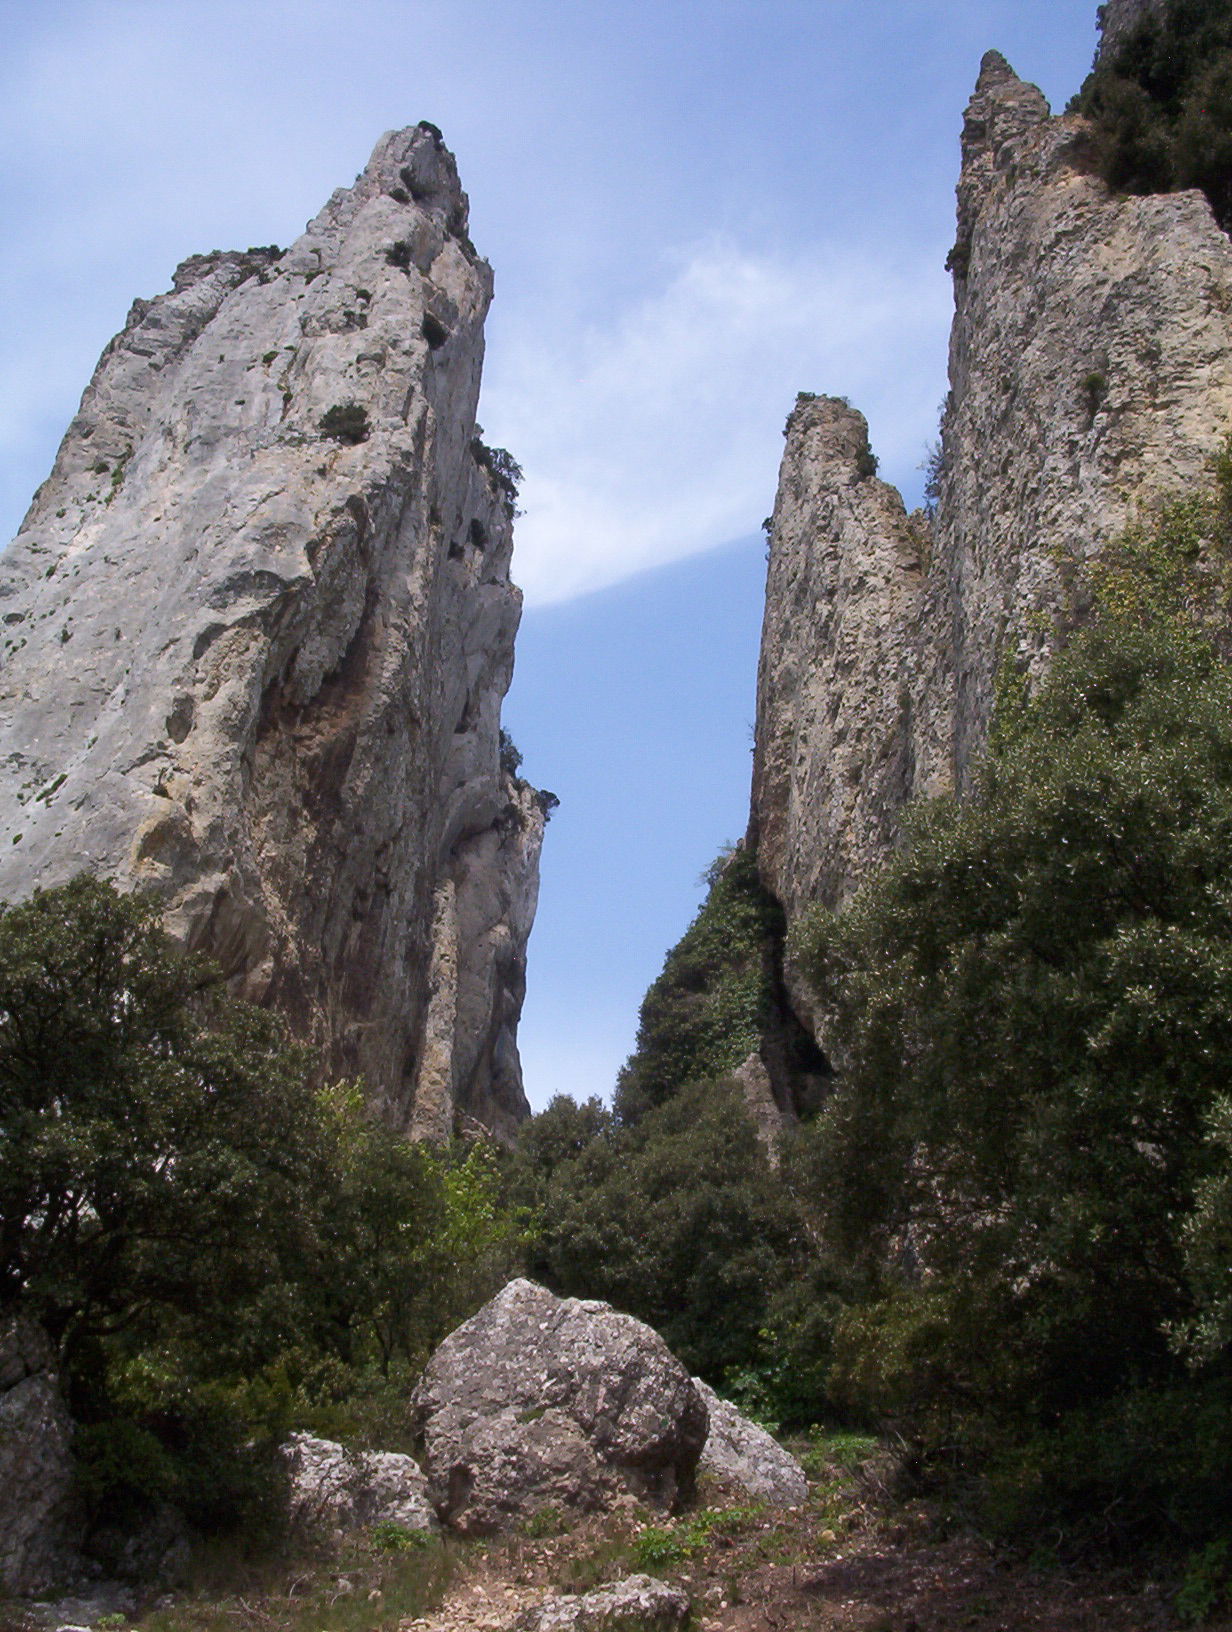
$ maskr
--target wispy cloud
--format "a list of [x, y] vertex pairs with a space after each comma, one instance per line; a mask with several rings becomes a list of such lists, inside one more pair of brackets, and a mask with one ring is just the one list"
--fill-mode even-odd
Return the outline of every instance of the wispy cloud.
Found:
[[846, 395], [867, 414], [884, 476], [911, 487], [933, 426], [943, 375], [950, 295], [938, 252], [892, 269], [832, 249], [793, 259], [761, 254], [718, 240], [695, 247], [668, 268], [661, 287], [604, 326], [553, 328], [504, 335], [489, 359], [482, 414], [491, 438], [508, 444], [526, 470], [516, 557], [516, 574], [532, 604], [562, 600], [752, 532], [772, 505], [784, 418], [799, 389]]

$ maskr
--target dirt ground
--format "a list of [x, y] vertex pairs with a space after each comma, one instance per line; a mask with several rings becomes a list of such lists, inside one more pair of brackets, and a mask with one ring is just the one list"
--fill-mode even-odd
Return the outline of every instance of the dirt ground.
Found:
[[[1170, 1585], [1110, 1571], [1037, 1569], [1001, 1555], [973, 1535], [937, 1536], [935, 1517], [923, 1507], [897, 1507], [831, 1483], [807, 1506], [780, 1513], [738, 1505], [694, 1548], [697, 1525], [688, 1519], [650, 1528], [662, 1551], [670, 1551], [672, 1535], [683, 1537], [686, 1556], [653, 1564], [645, 1560], [643, 1532], [634, 1520], [614, 1530], [612, 1521], [587, 1521], [562, 1535], [495, 1543], [462, 1569], [438, 1612], [403, 1624], [404, 1632], [505, 1632], [521, 1608], [539, 1601], [546, 1592], [579, 1591], [622, 1574], [643, 1572], [680, 1584], [691, 1595], [695, 1632], [1154, 1632], [1177, 1628]], [[1222, 1619], [1210, 1629], [1232, 1626]]]
[[[974, 1535], [946, 1530], [940, 1510], [894, 1498], [888, 1464], [813, 1464], [810, 1500], [799, 1508], [775, 1510], [713, 1487], [702, 1492], [696, 1509], [670, 1521], [635, 1508], [614, 1516], [539, 1515], [522, 1533], [480, 1543], [436, 1541], [393, 1559], [364, 1543], [346, 1554], [293, 1569], [285, 1580], [209, 1593], [175, 1594], [144, 1614], [108, 1615], [89, 1624], [145, 1632], [508, 1632], [520, 1612], [551, 1594], [581, 1592], [632, 1574], [650, 1574], [683, 1587], [692, 1602], [691, 1632], [1171, 1632], [1181, 1626], [1174, 1609], [1175, 1581], [1148, 1579], [1143, 1572], [1040, 1568], [997, 1551]], [[0, 1605], [0, 1632], [33, 1632], [59, 1623], [22, 1614], [7, 1620]], [[397, 1597], [399, 1569], [417, 1578], [415, 1595]], [[1207, 1623], [1211, 1632], [1232, 1632], [1232, 1617]]]

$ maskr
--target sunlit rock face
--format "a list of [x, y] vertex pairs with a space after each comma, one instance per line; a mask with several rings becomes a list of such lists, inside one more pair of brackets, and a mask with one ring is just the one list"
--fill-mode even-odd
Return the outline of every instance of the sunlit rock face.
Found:
[[0, 895], [13, 899], [86, 868], [162, 894], [174, 934], [215, 957], [243, 996], [280, 1008], [333, 1073], [360, 1073], [394, 1121], [439, 1136], [459, 1109], [504, 1133], [526, 1112], [515, 1040], [543, 822], [537, 800], [499, 767], [499, 710], [511, 673], [521, 596], [509, 581], [512, 494], [476, 435], [475, 413], [492, 276], [467, 239], [467, 200], [438, 133], [426, 125], [384, 136], [354, 187], [337, 191], [292, 248], [194, 256], [177, 270], [170, 293], [134, 304], [124, 331], [109, 344], [18, 537], [0, 562]]
[[[898, 495], [874, 476], [861, 416], [835, 399], [803, 400], [791, 416], [772, 526], [759, 690], [751, 828], [764, 882], [794, 921], [811, 902], [840, 903], [896, 845], [903, 806], [913, 798], [969, 787], [986, 743], [998, 668], [1004, 661], [1036, 681], [1052, 657], [1072, 563], [1096, 552], [1157, 498], [1210, 482], [1209, 460], [1232, 422], [1232, 247], [1197, 191], [1147, 197], [1114, 197], [1090, 168], [1087, 124], [1080, 116], [1051, 117], [1043, 96], [990, 52], [966, 115], [953, 270], [956, 303], [935, 516], [907, 518]], [[810, 1013], [808, 990], [788, 961], [787, 982], [797, 1008], [826, 1047], [824, 1017]]]

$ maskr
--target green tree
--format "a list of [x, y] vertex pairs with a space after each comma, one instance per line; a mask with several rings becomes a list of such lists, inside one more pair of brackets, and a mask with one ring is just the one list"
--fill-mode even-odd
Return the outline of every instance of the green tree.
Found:
[[1127, 35], [1114, 55], [1102, 56], [1071, 106], [1090, 117], [1095, 127], [1095, 158], [1101, 173], [1114, 189], [1134, 193], [1166, 192], [1188, 187], [1202, 188], [1223, 228], [1232, 227], [1232, 4], [1227, 0], [1171, 0], [1160, 12], [1150, 11]]
[[728, 1083], [703, 1081], [684, 1088], [629, 1126], [620, 1124], [593, 1101], [580, 1107], [560, 1097], [522, 1135], [523, 1181], [540, 1200], [540, 1239], [531, 1256], [531, 1270], [560, 1293], [604, 1299], [654, 1326], [685, 1363], [717, 1384], [730, 1372], [760, 1364], [763, 1332], [775, 1295], [796, 1272], [806, 1251], [801, 1222], [790, 1194], [769, 1164], [736, 1087]]
[[[1226, 607], [1229, 572], [1219, 503], [1190, 500], [1111, 548], [1081, 588], [1094, 610], [1033, 696], [1007, 686], [993, 751], [970, 797], [917, 810], [908, 846], [840, 912], [815, 916], [799, 940], [844, 1051], [844, 1076], [811, 1133], [803, 1170], [827, 1243], [862, 1282], [839, 1326], [834, 1386], [840, 1399], [895, 1418], [922, 1446], [1018, 1444], [1006, 1466], [1041, 1499], [1050, 1478], [1091, 1501], [1097, 1420], [1125, 1454], [1102, 1465], [1127, 1474], [1131, 1430], [1142, 1465], [1154, 1462], [1163, 1425], [1198, 1421], [1201, 1390], [1217, 1389], [1229, 1331], [1221, 1291], [1229, 1196], [1224, 1066], [1232, 1043], [1232, 675], [1208, 621]], [[1188, 1381], [1177, 1357], [1178, 1333], [1202, 1331], [1208, 1371], [1200, 1389]], [[1121, 1493], [1122, 1512], [1144, 1520], [1144, 1506]], [[1039, 1433], [1052, 1436], [1047, 1454], [1023, 1449]], [[1209, 1454], [1190, 1459], [1216, 1488]], [[1086, 1457], [1077, 1452], [1079, 1422], [1087, 1425]], [[1186, 1506], [1173, 1486], [1172, 1516]]]
[[308, 1051], [290, 1044], [276, 1016], [227, 998], [209, 966], [175, 948], [161, 930], [155, 902], [83, 877], [0, 910], [0, 1308], [38, 1320], [57, 1341], [68, 1399], [79, 1424], [84, 1490], [112, 1514], [170, 1499], [203, 1528], [250, 1521], [270, 1495], [274, 1446], [291, 1426], [326, 1427], [340, 1435], [405, 1434], [405, 1395], [429, 1349], [521, 1266], [525, 1222], [503, 1205], [497, 1157], [486, 1145], [436, 1153], [410, 1143], [371, 1117], [357, 1084], [316, 1089]]
[[85, 876], [19, 904], [0, 906], [0, 1307], [19, 1307], [46, 1327], [68, 1361], [77, 1344], [130, 1323], [154, 1304], [235, 1308], [311, 1250], [313, 1230], [301, 1199], [318, 1189], [326, 1160], [306, 1054], [288, 1044], [279, 1021], [265, 1012], [227, 1002], [203, 962], [175, 951], [161, 931], [156, 904]]

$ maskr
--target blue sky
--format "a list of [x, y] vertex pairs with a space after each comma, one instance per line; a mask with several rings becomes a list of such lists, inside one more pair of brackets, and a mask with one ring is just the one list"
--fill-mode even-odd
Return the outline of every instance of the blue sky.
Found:
[[639, 997], [697, 906], [702, 869], [745, 822], [763, 560], [759, 523], [772, 504], [783, 420], [800, 388], [846, 395], [867, 414], [883, 473], [915, 498], [944, 387], [950, 291], [943, 263], [951, 238], [961, 116], [985, 49], [998, 48], [1059, 107], [1078, 85], [1095, 49], [1094, 4], [1078, 0], [611, 0], [0, 0], [0, 536], [14, 533], [100, 352], [134, 299], [166, 288], [175, 262], [196, 250], [292, 240], [334, 187], [350, 182], [383, 129], [431, 118], [455, 151], [472, 206], [472, 236], [497, 273], [481, 414], [490, 441], [508, 446], [527, 471], [514, 571], [528, 598], [507, 722], [525, 755], [525, 772], [563, 797], [548, 834], [523, 1036], [528, 1090], [539, 1105], [555, 1092], [606, 1093], [632, 1040]]

